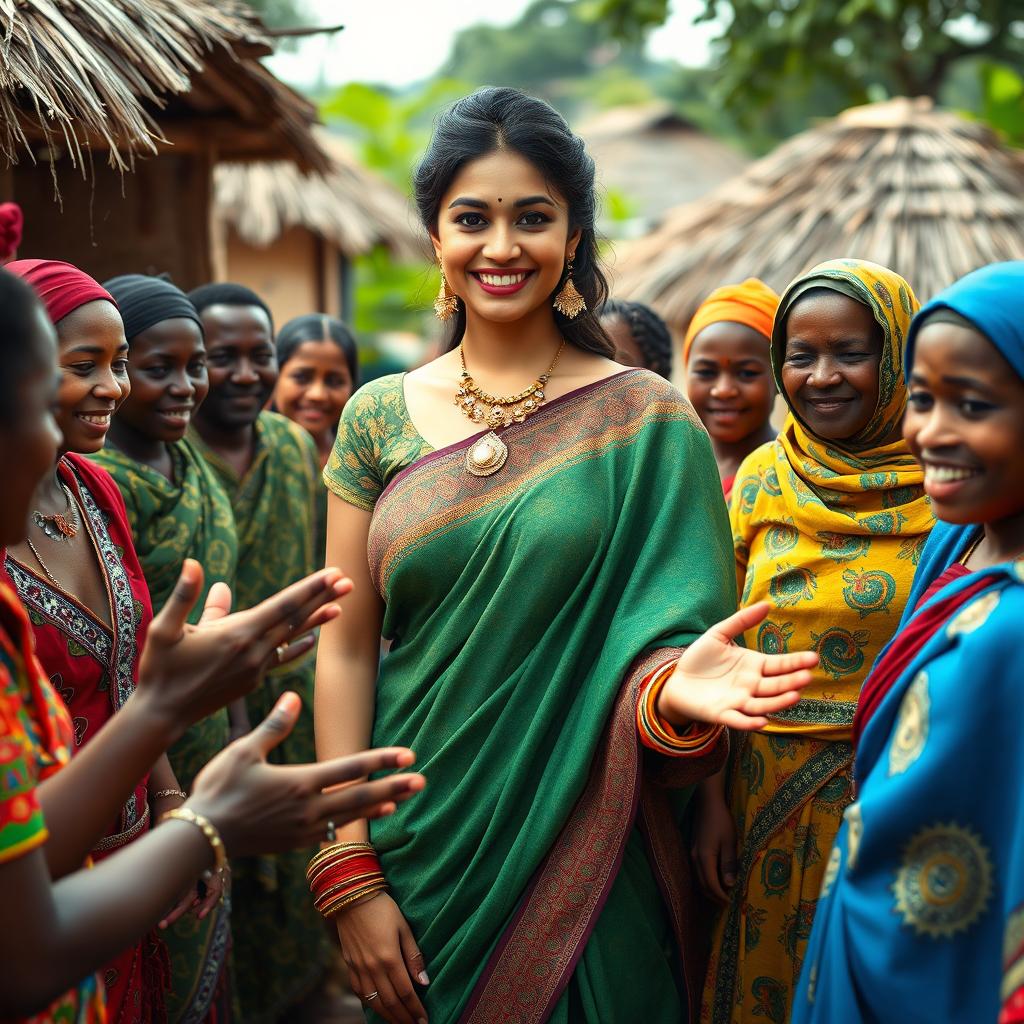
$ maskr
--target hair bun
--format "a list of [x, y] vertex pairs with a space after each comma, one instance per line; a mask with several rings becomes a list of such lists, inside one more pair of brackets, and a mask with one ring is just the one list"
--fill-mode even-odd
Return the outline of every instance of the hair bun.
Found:
[[21, 242], [22, 238], [24, 219], [21, 208], [14, 202], [0, 203], [0, 260], [9, 259], [16, 251]]

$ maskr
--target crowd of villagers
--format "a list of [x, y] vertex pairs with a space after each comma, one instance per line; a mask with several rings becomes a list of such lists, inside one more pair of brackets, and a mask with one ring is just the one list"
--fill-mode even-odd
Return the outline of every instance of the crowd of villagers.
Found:
[[[595, 165], [563, 119], [544, 102], [496, 87], [469, 95], [441, 114], [412, 185], [440, 270], [441, 353], [415, 369], [360, 384], [355, 342], [342, 322], [314, 313], [276, 328], [262, 298], [238, 284], [208, 284], [186, 294], [165, 278], [129, 273], [101, 283], [60, 259], [16, 259], [0, 271], [0, 547], [0, 1017], [20, 1021], [136, 1023], [293, 1021], [340, 948], [350, 986], [371, 1022], [731, 1023], [1024, 1022], [1024, 751], [1018, 719], [1024, 612], [1024, 262], [987, 265], [952, 283], [922, 308], [899, 272], [843, 253], [804, 272], [779, 295], [761, 281], [724, 282], [695, 312], [680, 349], [686, 397], [668, 381], [674, 349], [665, 325], [645, 306], [609, 299], [595, 240]], [[17, 233], [18, 210], [0, 209], [8, 236]]]

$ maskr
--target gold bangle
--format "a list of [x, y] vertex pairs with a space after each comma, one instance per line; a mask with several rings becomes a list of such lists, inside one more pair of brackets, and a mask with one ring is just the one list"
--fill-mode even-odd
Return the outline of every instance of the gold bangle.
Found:
[[150, 799], [157, 799], [174, 796], [179, 797], [183, 800], [188, 800], [188, 794], [181, 789], [169, 788], [159, 790], [154, 793], [150, 794]]
[[225, 869], [227, 865], [227, 853], [219, 832], [213, 824], [205, 817], [196, 813], [187, 807], [179, 807], [166, 812], [161, 816], [161, 821], [172, 819], [182, 820], [199, 828], [211, 847], [215, 858], [215, 870], [219, 872]]
[[333, 903], [329, 903], [323, 906], [320, 912], [323, 917], [329, 917], [336, 913], [369, 897], [377, 895], [388, 890], [388, 885], [381, 885], [351, 895]]

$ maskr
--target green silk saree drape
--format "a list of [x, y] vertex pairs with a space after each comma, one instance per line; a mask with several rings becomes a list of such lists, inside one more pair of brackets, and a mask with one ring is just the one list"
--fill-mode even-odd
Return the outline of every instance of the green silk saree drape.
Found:
[[[493, 477], [475, 477], [466, 471], [468, 441], [423, 457], [395, 477], [375, 505], [369, 541], [370, 572], [386, 604], [384, 632], [394, 643], [379, 675], [373, 745], [409, 744], [429, 782], [426, 793], [370, 827], [394, 896], [422, 947], [432, 981], [424, 996], [432, 1023], [560, 1020], [619, 1022], [685, 1020], [685, 1006], [644, 1009], [656, 959], [666, 962], [666, 942], [683, 976], [678, 946], [695, 923], [680, 911], [686, 899], [680, 836], [664, 784], [691, 783], [717, 769], [724, 751], [671, 762], [640, 749], [635, 722], [637, 687], [647, 671], [735, 610], [733, 555], [722, 491], [707, 437], [688, 403], [670, 385], [646, 371], [632, 369], [553, 401], [526, 422], [502, 430], [509, 460]], [[702, 978], [686, 976], [689, 1003]]]

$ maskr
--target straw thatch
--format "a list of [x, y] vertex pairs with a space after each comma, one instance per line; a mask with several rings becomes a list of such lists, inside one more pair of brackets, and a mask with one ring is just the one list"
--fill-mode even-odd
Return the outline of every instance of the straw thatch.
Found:
[[263, 249], [292, 227], [303, 227], [333, 245], [348, 259], [366, 252], [383, 243], [398, 259], [423, 259], [427, 253], [423, 232], [413, 222], [412, 212], [405, 198], [391, 185], [362, 165], [342, 141], [323, 129], [314, 134], [332, 162], [327, 174], [303, 174], [292, 164], [284, 162], [219, 164], [214, 175], [214, 206], [217, 218], [232, 228], [245, 243]]
[[599, 186], [620, 193], [634, 210], [628, 223], [601, 223], [602, 232], [620, 237], [645, 233], [661, 220], [669, 209], [704, 196], [723, 181], [733, 177], [746, 167], [750, 160], [730, 146], [702, 131], [662, 101], [611, 108], [584, 121], [576, 129], [596, 162]]
[[112, 167], [128, 170], [137, 154], [157, 152], [157, 144], [165, 140], [166, 123], [156, 124], [155, 112], [166, 110], [170, 120], [197, 113], [212, 122], [220, 148], [234, 149], [238, 158], [287, 156], [311, 167], [323, 167], [323, 158], [309, 132], [316, 110], [306, 101], [274, 78], [255, 58], [270, 52], [269, 41], [248, 8], [234, 0], [0, 0], [2, 35], [0, 47], [0, 151], [10, 166], [24, 150], [33, 159], [40, 151], [54, 161], [66, 153], [80, 167], [89, 166], [94, 150], [105, 150]]
[[919, 296], [925, 300], [963, 274], [992, 261], [1024, 258], [1024, 160], [1018, 152], [1003, 147], [988, 128], [948, 112], [934, 110], [930, 99], [898, 100], [851, 109], [828, 123], [798, 135], [705, 198], [673, 211], [658, 230], [636, 243], [618, 259], [616, 294], [652, 304], [677, 330], [684, 330], [698, 305], [715, 286], [757, 275], [781, 291], [798, 274], [824, 259], [847, 256], [868, 259], [894, 269], [908, 279]]

